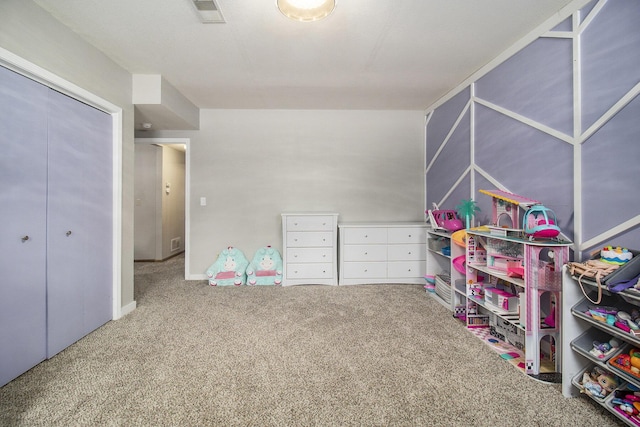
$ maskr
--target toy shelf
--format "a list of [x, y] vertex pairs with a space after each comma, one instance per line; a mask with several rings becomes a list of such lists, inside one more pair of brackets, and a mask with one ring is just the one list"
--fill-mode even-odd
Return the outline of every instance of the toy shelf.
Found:
[[432, 276], [435, 280], [435, 286], [432, 292], [427, 292], [430, 296], [455, 314], [456, 307], [459, 302], [455, 288], [456, 281], [464, 277], [453, 267], [453, 258], [463, 253], [462, 249], [454, 246], [451, 237], [451, 233], [443, 230], [427, 228], [426, 233], [426, 271], [427, 276]]
[[552, 382], [557, 382], [561, 368], [560, 326], [561, 322], [561, 295], [562, 285], [560, 268], [568, 259], [568, 248], [572, 242], [556, 240], [533, 240], [509, 233], [500, 234], [480, 229], [467, 229], [466, 246], [467, 262], [465, 266], [466, 301], [472, 303], [474, 314], [488, 316], [489, 320], [486, 326], [493, 337], [503, 337], [508, 330], [511, 336], [506, 344], [514, 345], [522, 351], [524, 362], [521, 367], [526, 374], [538, 379], [553, 378]]
[[[582, 373], [594, 366], [598, 366], [619, 378], [620, 384], [618, 388], [603, 399], [588, 395], [593, 400], [597, 402], [626, 424], [632, 426], [640, 426], [640, 419], [624, 414], [613, 401], [618, 393], [624, 394], [629, 387], [640, 388], [640, 374], [635, 374], [615, 363], [617, 358], [629, 353], [632, 348], [640, 348], [640, 332], [627, 331], [591, 316], [590, 310], [605, 307], [612, 307], [619, 311], [631, 312], [640, 309], [640, 302], [636, 291], [631, 290], [613, 294], [604, 289], [601, 300], [597, 305], [586, 297], [596, 302], [597, 294], [597, 285], [591, 285], [583, 280], [583, 287], [588, 296], [584, 295], [576, 279], [572, 278], [566, 266], [563, 269], [563, 303], [562, 380], [562, 391], [564, 396], [569, 397], [581, 395], [582, 387], [578, 380]], [[616, 339], [621, 343], [619, 348], [602, 358], [596, 357], [591, 351], [594, 341], [607, 342], [612, 338]]]

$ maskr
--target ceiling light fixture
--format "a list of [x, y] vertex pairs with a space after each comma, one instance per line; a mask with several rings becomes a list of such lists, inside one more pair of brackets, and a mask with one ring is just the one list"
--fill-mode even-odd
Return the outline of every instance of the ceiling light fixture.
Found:
[[317, 21], [326, 17], [332, 13], [336, 6], [336, 0], [276, 0], [276, 5], [283, 15], [293, 20], [305, 22]]

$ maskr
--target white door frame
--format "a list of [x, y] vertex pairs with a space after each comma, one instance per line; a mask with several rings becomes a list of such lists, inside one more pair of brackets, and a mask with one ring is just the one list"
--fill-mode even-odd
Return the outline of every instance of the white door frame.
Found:
[[163, 138], [135, 138], [135, 144], [157, 144], [161, 145], [182, 144], [186, 146], [185, 157], [185, 261], [184, 274], [185, 280], [189, 280], [190, 274], [190, 266], [189, 262], [190, 256], [190, 150], [190, 138], [167, 137]]
[[[112, 316], [114, 321], [124, 315], [121, 304], [122, 270], [122, 179], [123, 112], [122, 108], [28, 61], [0, 47], [0, 65], [86, 104], [110, 114], [112, 118], [112, 134], [113, 140], [112, 163], [112, 179], [113, 183], [112, 200], [112, 230], [113, 234], [112, 243], [113, 249], [112, 282]], [[128, 307], [127, 312], [132, 310]]]

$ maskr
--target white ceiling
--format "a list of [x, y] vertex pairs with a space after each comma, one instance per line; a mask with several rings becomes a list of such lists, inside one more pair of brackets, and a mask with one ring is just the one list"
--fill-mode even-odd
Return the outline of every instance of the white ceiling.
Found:
[[339, 0], [334, 13], [324, 20], [308, 23], [289, 21], [275, 8], [275, 0], [216, 0], [227, 23], [202, 25], [190, 0], [33, 0], [59, 20], [97, 47], [132, 74], [159, 74], [199, 108], [316, 109], [424, 109], [568, 4], [572, 0]]

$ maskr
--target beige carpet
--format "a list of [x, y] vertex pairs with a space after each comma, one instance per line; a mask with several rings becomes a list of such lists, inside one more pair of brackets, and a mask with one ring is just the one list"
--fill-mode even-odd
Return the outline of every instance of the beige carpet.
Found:
[[137, 263], [135, 276], [137, 309], [121, 320], [112, 322], [0, 389], [0, 426], [436, 426], [598, 426], [617, 425], [616, 419], [585, 398], [563, 399], [558, 385], [549, 385], [528, 378], [467, 332], [445, 309], [427, 297], [420, 285], [383, 285], [336, 287], [323, 286], [212, 288], [204, 281], [182, 281], [184, 258], [178, 257], [163, 263]]

